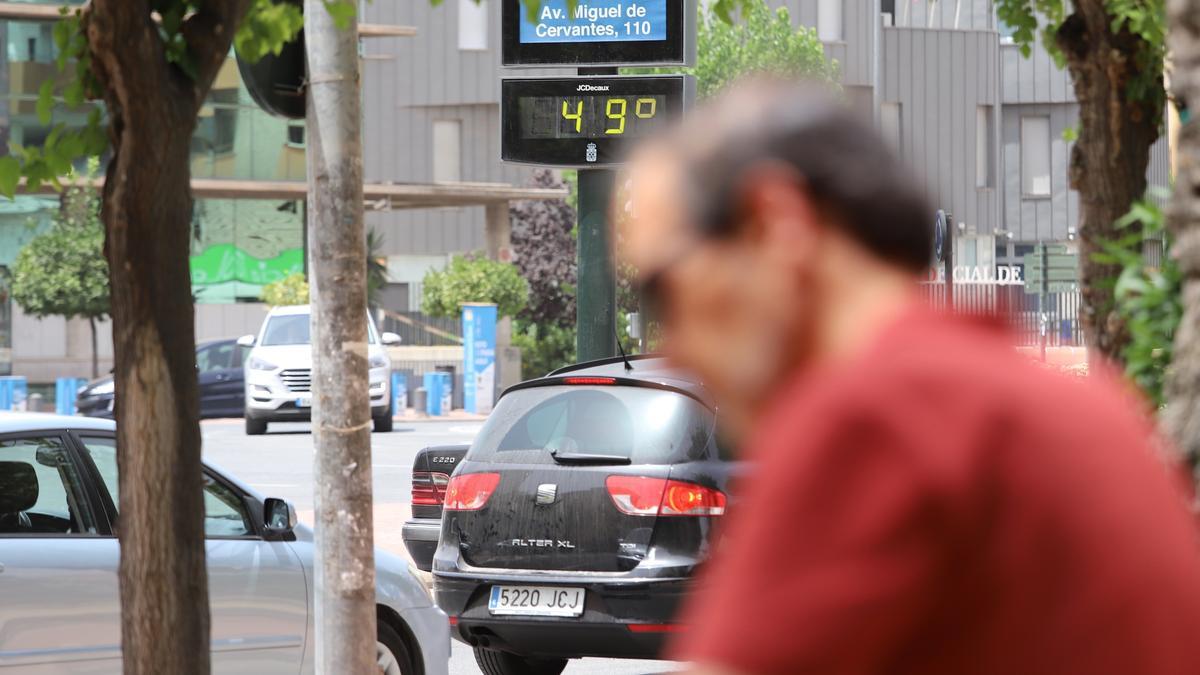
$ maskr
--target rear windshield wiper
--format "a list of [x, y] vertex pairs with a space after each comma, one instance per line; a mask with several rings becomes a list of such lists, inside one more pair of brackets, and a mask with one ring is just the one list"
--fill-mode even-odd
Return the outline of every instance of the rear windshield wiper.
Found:
[[607, 465], [628, 465], [632, 463], [631, 458], [626, 456], [569, 452], [562, 452], [555, 450], [550, 453], [552, 458], [559, 464], [584, 464]]

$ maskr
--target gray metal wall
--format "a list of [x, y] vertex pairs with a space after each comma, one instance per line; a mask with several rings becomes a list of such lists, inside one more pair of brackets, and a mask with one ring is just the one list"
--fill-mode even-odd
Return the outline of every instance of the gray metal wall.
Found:
[[[826, 55], [840, 63], [843, 83], [856, 86], [870, 86], [872, 82], [872, 69], [874, 65], [873, 32], [877, 18], [875, 11], [875, 0], [843, 0], [842, 13], [842, 40], [825, 43]], [[769, 0], [769, 5], [786, 7], [794, 24], [816, 28], [818, 22], [818, 0]]]
[[1029, 58], [1024, 57], [1017, 46], [1006, 40], [1001, 49], [1003, 84], [1003, 100], [1004, 104], [1029, 103], [1075, 103], [1073, 85], [1068, 72], [1058, 68], [1048, 53], [1040, 47], [1033, 48]]
[[[994, 23], [991, 0], [895, 0], [895, 16], [893, 22], [895, 26], [976, 30], [985, 30], [994, 28]], [[849, 0], [853, 2], [862, 0]]]
[[[1006, 41], [1001, 47], [1002, 75], [1002, 154], [1004, 165], [1004, 198], [1001, 228], [1012, 233], [1015, 241], [1068, 240], [1071, 228], [1077, 228], [1079, 220], [1079, 195], [1068, 187], [1068, 176], [1071, 144], [1063, 140], [1063, 131], [1077, 124], [1078, 109], [1069, 72], [1059, 68], [1045, 50], [1035, 47], [1030, 58], [1023, 58], [1018, 47]], [[1025, 197], [1021, 191], [1020, 118], [1027, 115], [1049, 116], [1051, 140], [1051, 197]], [[1148, 185], [1169, 186], [1169, 155], [1167, 139], [1164, 134], [1152, 148], [1147, 175]]]
[[[488, 50], [466, 52], [458, 48], [458, 0], [446, 0], [436, 8], [426, 1], [375, 2], [365, 4], [364, 22], [416, 26], [419, 34], [409, 38], [376, 38], [364, 41], [364, 137], [387, 142], [366, 145], [364, 149], [364, 173], [367, 181], [424, 182], [432, 181], [432, 129], [435, 119], [460, 120], [461, 128], [461, 181], [526, 184], [531, 170], [499, 162], [499, 79], [501, 75], [499, 41], [499, 0], [485, 0], [489, 14]], [[485, 248], [483, 207], [368, 213], [367, 224], [384, 234], [384, 254], [439, 254]]]
[[[881, 102], [896, 102], [900, 104], [902, 156], [924, 180], [933, 204], [952, 213], [956, 221], [964, 223], [973, 231], [990, 233], [998, 220], [998, 191], [996, 187], [976, 188], [976, 124], [977, 106], [993, 106], [993, 120], [998, 118], [994, 109], [998, 95], [999, 36], [991, 31], [885, 28], [882, 32]], [[998, 175], [996, 157], [992, 154], [992, 176]]]

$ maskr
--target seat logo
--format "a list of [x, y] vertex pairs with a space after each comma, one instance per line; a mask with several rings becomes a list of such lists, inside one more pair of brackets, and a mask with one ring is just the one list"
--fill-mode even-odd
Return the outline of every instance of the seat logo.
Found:
[[542, 484], [537, 487], [535, 499], [535, 503], [539, 505], [546, 505], [553, 504], [556, 499], [557, 488], [556, 484]]

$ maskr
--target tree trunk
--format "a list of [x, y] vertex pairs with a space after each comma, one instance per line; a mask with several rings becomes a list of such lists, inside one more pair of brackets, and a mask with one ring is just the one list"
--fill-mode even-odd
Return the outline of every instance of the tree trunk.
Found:
[[1163, 110], [1161, 97], [1143, 100], [1129, 96], [1128, 85], [1139, 73], [1134, 57], [1142, 43], [1126, 30], [1114, 35], [1111, 31], [1112, 20], [1100, 0], [1074, 0], [1075, 11], [1062, 23], [1055, 40], [1065, 55], [1080, 107], [1079, 136], [1072, 150], [1069, 174], [1071, 187], [1079, 192], [1081, 211], [1079, 230], [1082, 297], [1080, 317], [1092, 358], [1120, 360], [1120, 350], [1128, 343], [1128, 331], [1114, 310], [1111, 281], [1119, 272], [1119, 268], [1092, 260], [1092, 254], [1102, 251], [1102, 242], [1114, 238], [1114, 222], [1127, 213], [1133, 201], [1144, 197], [1150, 147], [1159, 136]]
[[363, 222], [360, 81], [356, 25], [338, 30], [321, 0], [305, 0], [305, 40], [307, 45], [309, 84], [307, 149], [310, 280], [312, 310], [315, 467], [316, 476], [315, 587], [317, 673], [367, 673], [375, 671], [376, 618], [370, 437], [372, 424], [368, 402], [366, 246]]
[[[1183, 276], [1182, 296], [1184, 312], [1174, 337], [1173, 361], [1168, 371], [1165, 387], [1167, 407], [1160, 419], [1164, 429], [1194, 466], [1200, 455], [1200, 130], [1194, 117], [1182, 126], [1177, 148], [1175, 194], [1168, 212], [1169, 235], [1174, 237], [1172, 247]], [[1168, 0], [1167, 7], [1170, 30], [1168, 43], [1173, 62], [1172, 89], [1177, 101], [1200, 103], [1200, 0]]]
[[101, 214], [106, 230], [105, 252], [109, 266], [112, 306], [120, 496], [120, 582], [123, 662], [125, 674], [201, 674], [210, 671], [210, 639], [196, 364], [194, 349], [194, 313], [189, 272], [189, 229], [192, 210], [189, 161], [190, 142], [199, 108], [225, 56], [249, 0], [209, 0], [185, 19], [183, 27], [196, 75], [194, 80], [168, 62], [148, 0], [92, 0], [82, 15], [93, 71], [107, 107], [112, 155], [106, 174]]
[[98, 360], [97, 337], [96, 322], [95, 317], [89, 316], [88, 318], [91, 336], [91, 379], [95, 379], [99, 377]]

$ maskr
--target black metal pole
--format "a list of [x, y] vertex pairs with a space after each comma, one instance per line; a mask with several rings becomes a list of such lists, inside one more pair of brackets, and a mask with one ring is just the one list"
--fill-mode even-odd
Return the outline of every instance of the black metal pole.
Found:
[[577, 323], [577, 359], [584, 361], [616, 356], [616, 283], [611, 254], [606, 216], [614, 179], [612, 171], [600, 169], [582, 169], [578, 171], [579, 209], [578, 248]]
[[[607, 217], [614, 181], [613, 171], [604, 169], [579, 169], [578, 174], [578, 225], [577, 344], [577, 360], [584, 361], [616, 356], [616, 282]], [[598, 75], [617, 75], [617, 68], [579, 68], [579, 76]]]
[[950, 313], [954, 313], [956, 308], [955, 304], [953, 272], [954, 268], [955, 234], [955, 226], [952, 213], [945, 213], [946, 231], [943, 250], [946, 300], [947, 305], [946, 310]]
[[1039, 299], [1039, 316], [1040, 350], [1041, 361], [1046, 362], [1047, 337], [1048, 329], [1049, 281], [1050, 271], [1048, 263], [1048, 244], [1043, 241], [1041, 245], [1042, 261], [1042, 276], [1041, 293]]

